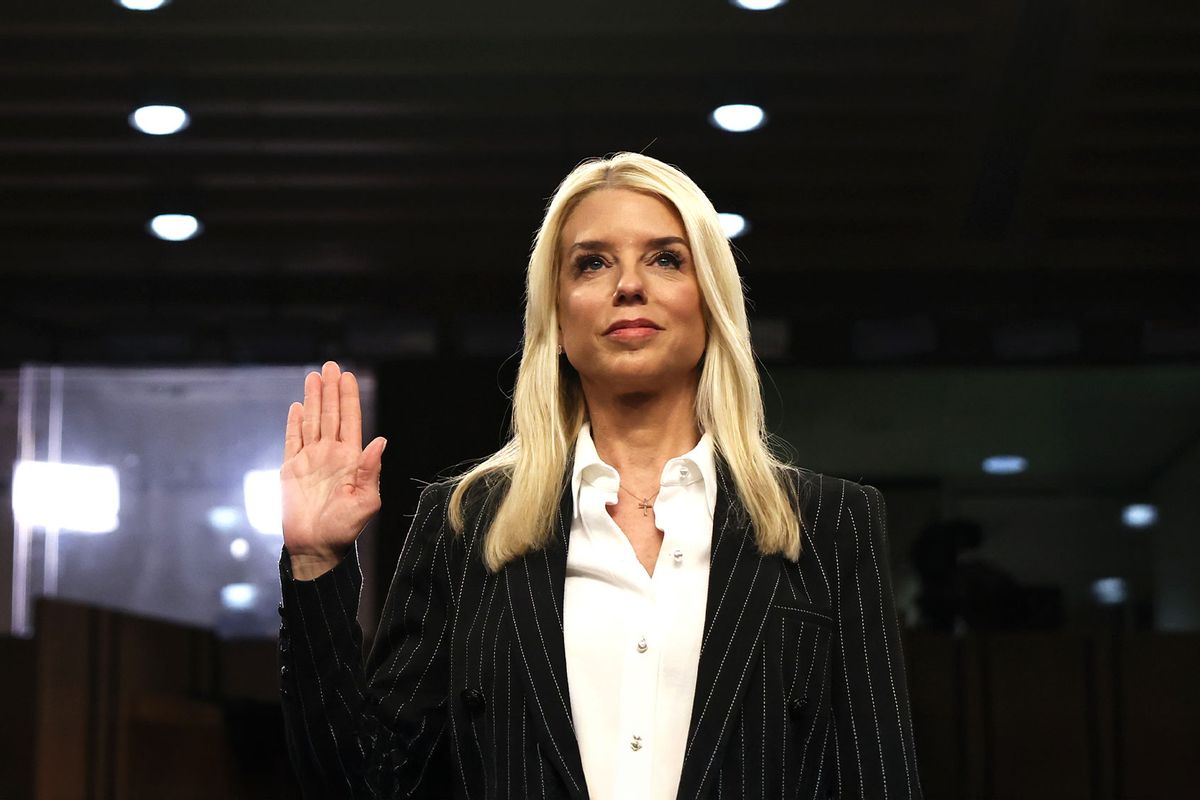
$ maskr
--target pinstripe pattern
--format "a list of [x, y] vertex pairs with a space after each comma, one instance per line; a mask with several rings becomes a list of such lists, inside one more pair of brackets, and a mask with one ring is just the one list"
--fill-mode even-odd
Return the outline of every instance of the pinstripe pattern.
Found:
[[[479, 559], [480, 538], [493, 509], [488, 500], [471, 501], [464, 537], [452, 537], [445, 518], [449, 486], [435, 483], [423, 492], [385, 604], [375, 647], [363, 664], [361, 634], [355, 621], [361, 577], [353, 549], [338, 567], [314, 581], [293, 581], [286, 552], [279, 563], [284, 596], [280, 642], [281, 686], [290, 754], [302, 784], [311, 797], [584, 798], [587, 793], [571, 715], [561, 617], [571, 496], [564, 490], [555, 545], [512, 562], [496, 575], [487, 574]], [[758, 555], [742, 508], [730, 492], [721, 463], [705, 629], [679, 798], [881, 798], [909, 800], [922, 798], [907, 696], [907, 680], [890, 584], [885, 500], [876, 488], [805, 471], [799, 485], [805, 551], [798, 563]]]

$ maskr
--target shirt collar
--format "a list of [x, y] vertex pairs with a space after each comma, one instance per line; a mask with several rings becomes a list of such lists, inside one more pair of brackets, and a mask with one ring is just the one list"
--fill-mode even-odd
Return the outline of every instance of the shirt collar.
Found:
[[[710, 516], [714, 513], [718, 481], [716, 471], [714, 448], [711, 435], [705, 431], [695, 447], [683, 455], [669, 459], [664, 466], [660, 485], [686, 485], [702, 480], [706, 503]], [[612, 492], [618, 491], [619, 476], [615, 468], [602, 461], [597, 452], [590, 431], [590, 422], [585, 421], [581, 427], [576, 442], [571, 487], [574, 513], [577, 517], [580, 512], [580, 489], [584, 482]]]

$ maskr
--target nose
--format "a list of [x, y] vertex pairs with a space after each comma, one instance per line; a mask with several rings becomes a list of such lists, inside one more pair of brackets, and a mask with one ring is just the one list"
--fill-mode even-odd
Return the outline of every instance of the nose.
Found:
[[617, 284], [614, 292], [613, 299], [615, 305], [641, 304], [645, 302], [645, 289], [642, 272], [639, 264], [634, 260], [625, 264], [617, 269]]

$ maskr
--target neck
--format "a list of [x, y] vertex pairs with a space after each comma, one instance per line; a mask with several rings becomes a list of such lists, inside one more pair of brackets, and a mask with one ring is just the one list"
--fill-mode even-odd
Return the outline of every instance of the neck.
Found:
[[701, 436], [695, 416], [696, 384], [685, 380], [679, 389], [661, 392], [617, 394], [588, 390], [595, 387], [584, 386], [593, 440], [600, 458], [612, 465], [635, 492], [655, 491], [666, 461], [694, 449]]

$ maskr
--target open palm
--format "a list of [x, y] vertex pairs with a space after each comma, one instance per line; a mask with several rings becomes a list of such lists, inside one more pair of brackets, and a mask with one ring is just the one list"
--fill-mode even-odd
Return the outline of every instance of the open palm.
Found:
[[325, 362], [321, 373], [311, 372], [304, 381], [304, 403], [293, 403], [288, 412], [283, 463], [280, 472], [283, 505], [282, 512], [284, 540], [295, 570], [299, 563], [314, 566], [317, 574], [335, 565], [380, 506], [379, 477], [385, 440], [378, 436], [363, 450], [361, 406], [357, 382], [352, 372], [342, 373], [335, 362]]

